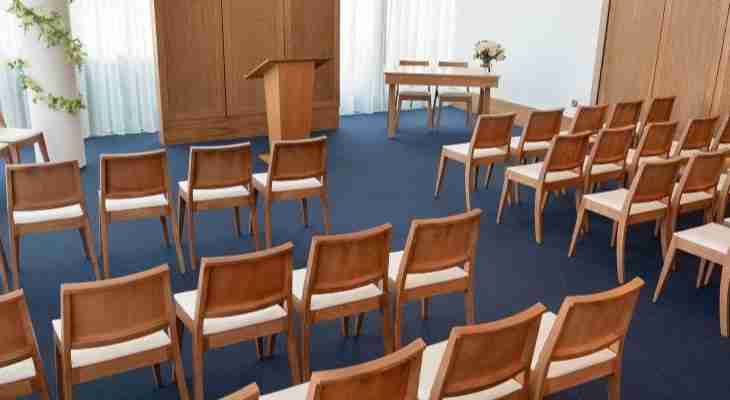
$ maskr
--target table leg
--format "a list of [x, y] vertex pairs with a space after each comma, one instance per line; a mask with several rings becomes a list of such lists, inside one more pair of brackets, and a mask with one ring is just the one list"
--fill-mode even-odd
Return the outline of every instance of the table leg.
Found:
[[477, 113], [481, 115], [482, 114], [490, 114], [491, 92], [490, 88], [480, 88], [479, 104], [477, 109]]
[[491, 113], [491, 88], [487, 87], [488, 88], [484, 88], [484, 95], [483, 114], [487, 114], [487, 115]]
[[397, 106], [397, 92], [395, 84], [389, 84], [389, 97], [388, 108], [387, 121], [388, 137], [391, 139], [395, 137], [396, 130]]

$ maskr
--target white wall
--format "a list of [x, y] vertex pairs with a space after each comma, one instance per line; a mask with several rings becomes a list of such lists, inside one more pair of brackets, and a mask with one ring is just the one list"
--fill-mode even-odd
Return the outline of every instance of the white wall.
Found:
[[462, 59], [472, 59], [473, 45], [480, 39], [495, 40], [507, 48], [507, 60], [497, 63], [495, 72], [502, 76], [500, 88], [494, 91], [494, 97], [537, 108], [550, 108], [565, 107], [568, 114], [574, 113], [570, 106], [572, 98], [583, 104], [589, 104], [600, 24], [602, 0], [457, 0], [456, 57]]

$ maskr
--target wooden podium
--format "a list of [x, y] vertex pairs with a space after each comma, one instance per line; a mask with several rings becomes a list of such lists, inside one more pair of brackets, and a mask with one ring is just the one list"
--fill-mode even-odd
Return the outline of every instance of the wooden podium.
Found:
[[245, 79], [264, 79], [266, 108], [268, 127], [268, 134], [270, 143], [279, 140], [292, 140], [308, 138], [312, 130], [313, 90], [314, 91], [314, 70], [327, 62], [330, 58], [309, 58], [307, 59], [270, 59], [265, 61], [246, 75]]

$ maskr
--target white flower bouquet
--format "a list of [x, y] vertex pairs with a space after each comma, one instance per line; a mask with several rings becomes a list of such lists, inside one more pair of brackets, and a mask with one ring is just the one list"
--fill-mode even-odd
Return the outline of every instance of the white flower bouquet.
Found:
[[491, 71], [492, 61], [502, 61], [506, 59], [506, 49], [496, 42], [488, 40], [481, 40], [475, 44], [475, 51], [474, 58], [481, 61], [483, 67], [485, 67]]

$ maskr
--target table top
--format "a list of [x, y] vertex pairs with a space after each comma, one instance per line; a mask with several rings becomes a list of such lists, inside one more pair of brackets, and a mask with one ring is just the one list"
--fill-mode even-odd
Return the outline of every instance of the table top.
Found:
[[391, 83], [418, 84], [442, 84], [495, 87], [499, 84], [500, 76], [492, 73], [483, 68], [444, 67], [434, 66], [401, 66], [392, 68], [386, 68], [384, 73], [386, 82]]

